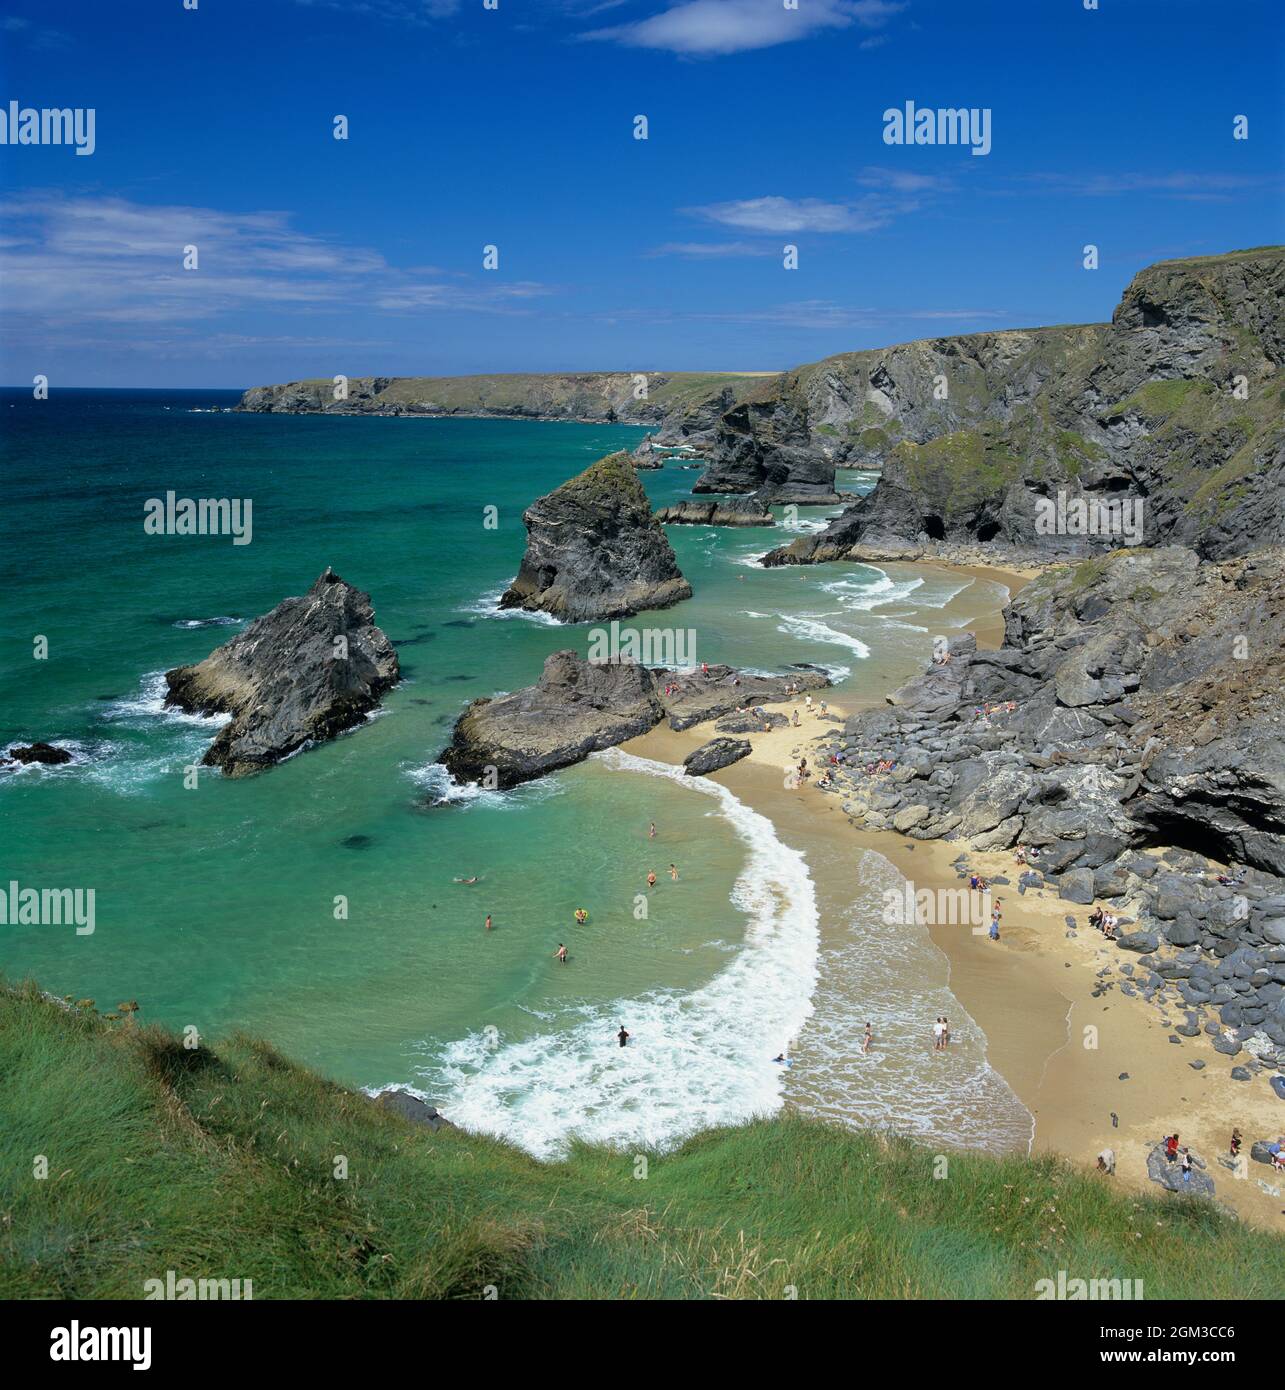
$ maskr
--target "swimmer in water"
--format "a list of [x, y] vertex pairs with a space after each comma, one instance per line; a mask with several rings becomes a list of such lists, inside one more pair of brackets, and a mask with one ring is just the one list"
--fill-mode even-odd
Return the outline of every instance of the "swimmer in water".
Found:
[[649, 886], [655, 886], [657, 879], [654, 871], [649, 871], [646, 880]]
[[649, 830], [649, 838], [655, 838], [657, 832], [654, 820], [650, 825]]
[[626, 1047], [630, 1035], [623, 1025], [622, 1025], [617, 1035], [620, 1048]]
[[479, 882], [479, 877], [474, 876], [468, 877], [457, 877], [453, 880], [458, 884], [473, 885]]
[[563, 964], [567, 963], [567, 950], [564, 944], [560, 943], [558, 949], [554, 954], [556, 959]]
[[672, 881], [678, 881], [679, 875], [675, 864], [671, 863], [669, 867], [670, 876]]
[[485, 918], [485, 930], [488, 931], [492, 930], [492, 916], [488, 913]]
[[871, 1023], [868, 1021], [865, 1026], [862, 1045], [862, 1053], [868, 1053], [873, 1037]]

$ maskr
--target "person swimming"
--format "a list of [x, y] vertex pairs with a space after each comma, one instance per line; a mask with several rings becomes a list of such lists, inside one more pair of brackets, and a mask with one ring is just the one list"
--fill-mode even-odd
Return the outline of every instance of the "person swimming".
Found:
[[471, 876], [467, 877], [455, 877], [454, 882], [466, 885], [472, 885], [477, 884], [481, 879], [477, 876]]
[[625, 1047], [631, 1035], [622, 1025], [619, 1030], [617, 1037], [621, 1048]]

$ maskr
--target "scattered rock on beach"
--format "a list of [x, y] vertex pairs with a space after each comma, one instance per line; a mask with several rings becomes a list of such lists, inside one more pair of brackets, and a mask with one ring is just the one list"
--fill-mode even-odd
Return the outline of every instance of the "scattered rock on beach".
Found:
[[683, 759], [684, 771], [690, 775], [702, 775], [718, 770], [744, 758], [751, 753], [751, 745], [749, 741], [730, 738], [718, 738], [694, 750]]

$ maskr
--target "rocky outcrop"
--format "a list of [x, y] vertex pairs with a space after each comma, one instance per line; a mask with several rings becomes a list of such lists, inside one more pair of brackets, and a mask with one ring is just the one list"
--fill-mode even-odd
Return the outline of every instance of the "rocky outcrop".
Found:
[[[892, 694], [886, 709], [860, 713], [818, 745], [819, 755], [842, 757], [832, 777], [848, 817], [868, 830], [898, 829], [914, 838], [960, 840], [981, 851], [1029, 847], [1017, 891], [1052, 891], [1070, 906], [1106, 900], [1122, 913], [1117, 946], [1137, 962], [1136, 991], [1186, 1007], [1189, 1021], [1177, 1033], [1212, 1032], [1218, 1051], [1253, 1054], [1245, 1069], [1285, 1065], [1285, 635], [1285, 550], [1274, 548], [1217, 563], [1174, 547], [1124, 551], [1049, 572], [1024, 587], [1005, 611], [1005, 642], [998, 651], [979, 651], [969, 635], [950, 639], [949, 656]], [[1160, 863], [1143, 851], [1169, 846]]]
[[14, 746], [9, 748], [7, 758], [0, 757], [0, 762], [11, 761], [25, 765], [34, 763], [49, 766], [65, 765], [73, 761], [71, 753], [46, 742], [38, 741], [28, 746]]
[[199, 663], [167, 671], [167, 703], [192, 713], [232, 715], [202, 760], [234, 777], [259, 771], [314, 743], [325, 741], [362, 722], [399, 678], [399, 662], [393, 646], [374, 622], [370, 598], [327, 568], [305, 596], [288, 598]]
[[402, 1088], [392, 1088], [379, 1093], [375, 1100], [382, 1107], [412, 1123], [422, 1125], [433, 1131], [452, 1127], [451, 1122], [434, 1107], [426, 1103], [412, 1093]]
[[679, 731], [752, 704], [782, 700], [794, 691], [817, 689], [830, 684], [825, 674], [811, 670], [776, 676], [749, 675], [719, 664], [703, 670], [668, 671], [625, 662], [589, 662], [568, 650], [548, 657], [539, 683], [504, 696], [474, 700], [455, 724], [451, 746], [438, 758], [454, 779], [505, 789], [581, 761], [591, 753], [625, 742], [664, 721]]
[[500, 598], [499, 607], [543, 611], [569, 623], [627, 617], [642, 610], [664, 608], [691, 596], [691, 587], [682, 574], [662, 527], [652, 516], [646, 493], [636, 476], [628, 453], [615, 453], [604, 458], [535, 503], [523, 515], [529, 538], [518, 576]]
[[[1140, 272], [1126, 290], [1111, 324], [1015, 331], [936, 339], [832, 358], [781, 376], [729, 413], [711, 453], [710, 477], [739, 489], [747, 462], [756, 476], [775, 460], [793, 471], [805, 457], [879, 468], [883, 474], [868, 505], [856, 504], [825, 531], [775, 553], [770, 563], [805, 563], [911, 552], [943, 543], [987, 545], [995, 550], [1055, 557], [1095, 554], [1126, 544], [1182, 544], [1214, 558], [1237, 554], [1285, 535], [1285, 421], [1279, 404], [1285, 330], [1285, 247], [1157, 264]], [[1141, 508], [1125, 518], [1122, 504]]]
[[682, 524], [739, 527], [770, 527], [776, 524], [772, 513], [764, 503], [752, 497], [733, 497], [716, 502], [703, 502], [685, 501], [659, 509], [655, 515], [660, 524]]
[[1191, 1153], [1192, 1165], [1188, 1179], [1184, 1180], [1181, 1164], [1181, 1154], [1171, 1162], [1167, 1157], [1164, 1141], [1156, 1141], [1148, 1152], [1146, 1164], [1148, 1178], [1173, 1193], [1198, 1197], [1213, 1197], [1215, 1193], [1215, 1184], [1207, 1172], [1205, 1161], [1195, 1154]]
[[705, 775], [730, 765], [748, 756], [752, 750], [750, 741], [731, 738], [717, 738], [694, 750], [683, 759], [684, 772], [689, 775]]
[[244, 393], [237, 410], [252, 413], [322, 413], [330, 415], [451, 416], [632, 423], [658, 426], [657, 442], [702, 444], [712, 438], [724, 413], [768, 378], [762, 373], [642, 373], [511, 374], [458, 377], [354, 377], [341, 384], [339, 399], [333, 379], [318, 379], [251, 388]]

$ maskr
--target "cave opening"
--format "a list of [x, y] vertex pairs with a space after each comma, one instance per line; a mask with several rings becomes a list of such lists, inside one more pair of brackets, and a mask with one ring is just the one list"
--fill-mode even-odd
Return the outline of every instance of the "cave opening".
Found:
[[978, 525], [976, 529], [976, 539], [980, 542], [987, 542], [993, 539], [1000, 531], [999, 524], [991, 519]]
[[946, 539], [946, 532], [944, 524], [941, 518], [936, 516], [925, 516], [923, 522], [924, 531], [930, 539], [942, 541]]

